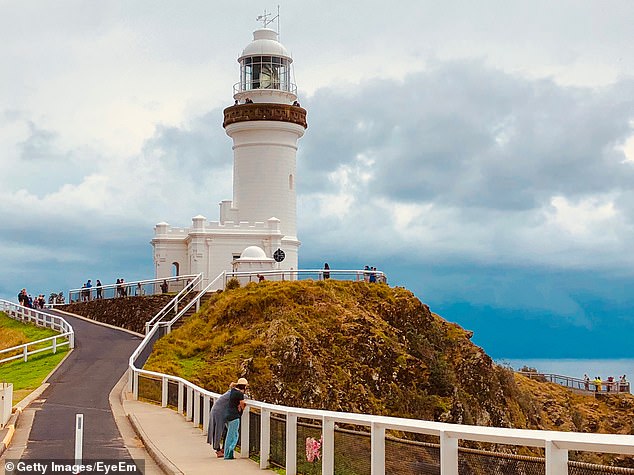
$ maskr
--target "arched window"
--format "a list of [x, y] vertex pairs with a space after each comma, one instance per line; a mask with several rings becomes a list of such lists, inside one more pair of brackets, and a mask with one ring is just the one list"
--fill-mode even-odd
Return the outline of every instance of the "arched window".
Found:
[[178, 262], [173, 262], [172, 265], [172, 276], [179, 276], [180, 274], [179, 269], [180, 267]]

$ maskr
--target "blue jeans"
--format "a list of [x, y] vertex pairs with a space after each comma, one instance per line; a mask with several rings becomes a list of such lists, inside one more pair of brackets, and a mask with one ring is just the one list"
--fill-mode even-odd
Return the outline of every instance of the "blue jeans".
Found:
[[240, 418], [238, 418], [227, 422], [227, 434], [225, 439], [224, 452], [224, 459], [234, 459], [234, 450], [237, 444], [238, 440], [240, 422]]

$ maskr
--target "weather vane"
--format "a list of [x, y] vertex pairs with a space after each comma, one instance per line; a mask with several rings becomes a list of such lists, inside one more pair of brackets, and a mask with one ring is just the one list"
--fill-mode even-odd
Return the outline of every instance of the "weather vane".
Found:
[[269, 24], [277, 20], [278, 28], [278, 35], [279, 33], [279, 16], [280, 18], [279, 9], [279, 4], [277, 7], [277, 15], [271, 18], [272, 12], [267, 12], [264, 8], [264, 13], [256, 18], [256, 21], [261, 21], [263, 24], [264, 28], [267, 28]]

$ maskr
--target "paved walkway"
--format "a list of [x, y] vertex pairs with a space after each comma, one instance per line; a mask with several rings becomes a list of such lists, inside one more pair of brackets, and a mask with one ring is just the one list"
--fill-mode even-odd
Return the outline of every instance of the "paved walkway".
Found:
[[85, 424], [83, 459], [144, 459], [146, 475], [175, 474], [229, 474], [270, 473], [261, 471], [258, 464], [248, 459], [223, 460], [217, 458], [202, 432], [175, 411], [155, 405], [134, 400], [125, 392], [127, 379], [124, 374], [129, 356], [141, 340], [138, 336], [81, 318], [63, 314], [75, 330], [75, 348], [50, 378], [41, 395], [34, 395], [34, 400], [19, 417], [12, 441], [0, 460], [74, 459], [74, 434], [75, 414], [83, 412]]
[[123, 406], [131, 421], [144, 441], [147, 449], [166, 473], [203, 474], [207, 475], [273, 473], [269, 471], [261, 471], [257, 463], [248, 459], [225, 460], [216, 457], [211, 446], [207, 444], [205, 435], [190, 422], [186, 422], [184, 417], [172, 410], [148, 403], [141, 402], [130, 399], [124, 399]]
[[84, 440], [83, 459], [121, 459], [130, 457], [116, 425], [109, 403], [109, 394], [126, 369], [129, 356], [139, 344], [140, 338], [125, 332], [105, 327], [77, 318], [64, 315], [75, 331], [76, 347], [48, 381], [50, 385], [30, 407], [34, 412], [34, 418], [22, 459], [74, 459], [75, 414], [84, 414]]

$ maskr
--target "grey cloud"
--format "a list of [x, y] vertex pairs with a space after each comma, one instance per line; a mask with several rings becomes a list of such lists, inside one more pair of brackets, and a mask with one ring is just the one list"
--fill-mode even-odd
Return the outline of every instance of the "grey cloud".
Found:
[[60, 158], [60, 153], [57, 149], [55, 143], [58, 137], [56, 132], [44, 129], [39, 127], [33, 122], [29, 120], [28, 124], [30, 133], [27, 139], [17, 144], [20, 151], [20, 158], [24, 160], [54, 160]]
[[498, 209], [528, 209], [542, 205], [554, 195], [561, 194], [574, 199], [585, 195], [626, 189], [634, 178], [631, 166], [622, 163], [625, 156], [614, 148], [633, 133], [629, 122], [634, 116], [634, 81], [626, 81], [601, 89], [565, 88], [547, 80], [529, 80], [487, 68], [477, 62], [455, 62], [435, 65], [433, 69], [408, 76], [403, 82], [385, 81], [363, 83], [356, 88], [338, 92], [320, 91], [306, 101], [311, 129], [303, 143], [300, 164], [306, 175], [302, 183], [306, 192], [323, 189], [326, 176], [341, 164], [351, 164], [359, 153], [374, 158], [375, 181], [370, 184], [374, 192], [404, 202], [432, 201], [453, 206], [474, 206]]
[[157, 160], [167, 168], [177, 170], [191, 178], [195, 183], [200, 183], [209, 170], [231, 166], [231, 142], [224, 132], [222, 125], [223, 114], [221, 109], [215, 109], [199, 117], [195, 118], [189, 123], [180, 127], [161, 125], [157, 126], [154, 136], [146, 141], [143, 148], [143, 154], [151, 160]]

